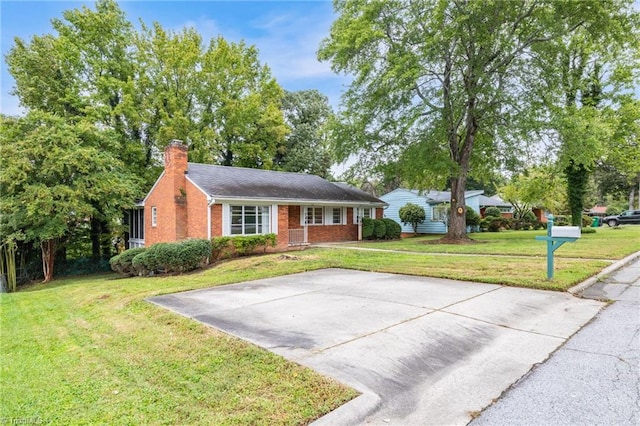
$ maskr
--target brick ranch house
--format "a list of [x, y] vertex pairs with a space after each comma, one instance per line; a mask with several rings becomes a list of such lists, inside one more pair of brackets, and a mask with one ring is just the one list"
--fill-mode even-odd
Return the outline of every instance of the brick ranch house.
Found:
[[129, 231], [128, 247], [150, 246], [156, 243], [177, 241], [189, 238], [210, 238], [220, 236], [235, 236], [273, 233], [277, 235], [276, 250], [286, 250], [296, 246], [325, 242], [353, 241], [361, 238], [361, 217], [381, 218], [387, 204], [365, 192], [343, 183], [333, 183], [314, 175], [192, 163], [187, 162], [187, 147], [180, 141], [174, 140], [166, 147], [164, 155], [165, 169], [142, 202], [128, 214]]

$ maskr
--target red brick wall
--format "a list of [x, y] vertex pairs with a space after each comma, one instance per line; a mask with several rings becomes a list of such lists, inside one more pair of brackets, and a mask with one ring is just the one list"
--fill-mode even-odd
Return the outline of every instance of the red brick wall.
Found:
[[[176, 141], [172, 141], [165, 150], [165, 171], [145, 201], [145, 243], [147, 247], [159, 242], [170, 242], [186, 238], [188, 234], [186, 194], [186, 180], [184, 173], [187, 168], [187, 147]], [[152, 207], [157, 208], [157, 227], [152, 226]]]
[[215, 204], [211, 206], [212, 211], [211, 212], [211, 216], [212, 220], [211, 225], [212, 230], [211, 233], [212, 237], [217, 237], [222, 236], [222, 204]]
[[278, 231], [276, 249], [280, 250], [288, 249], [289, 235], [288, 231], [290, 223], [290, 214], [292, 206], [282, 205], [278, 205]]
[[208, 232], [207, 228], [208, 224], [207, 211], [207, 196], [188, 180], [186, 180], [186, 198], [187, 238], [200, 238], [204, 239], [208, 238]]
[[318, 225], [308, 226], [308, 240], [311, 244], [315, 243], [328, 242], [351, 241], [357, 240], [357, 225], [353, 224], [348, 224], [346, 225]]

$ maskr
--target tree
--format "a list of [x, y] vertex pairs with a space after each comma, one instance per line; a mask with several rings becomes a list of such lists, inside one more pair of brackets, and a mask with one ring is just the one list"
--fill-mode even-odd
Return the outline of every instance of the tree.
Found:
[[417, 229], [419, 224], [424, 222], [426, 218], [426, 214], [424, 208], [412, 203], [408, 203], [399, 209], [399, 216], [404, 225], [409, 224], [413, 227], [414, 234], [417, 234]]
[[[88, 123], [109, 134], [108, 154], [121, 161], [130, 173], [144, 179], [138, 197], [151, 187], [159, 173], [159, 154], [171, 138], [180, 138], [191, 145], [190, 160], [248, 167], [269, 168], [277, 148], [283, 144], [287, 129], [280, 106], [283, 92], [266, 66], [259, 63], [257, 48], [243, 44], [228, 43], [221, 36], [204, 46], [200, 35], [193, 28], [177, 32], [167, 32], [158, 24], [136, 31], [115, 0], [97, 0], [94, 10], [86, 7], [65, 11], [62, 19], [52, 19], [53, 33], [34, 37], [28, 42], [17, 37], [6, 57], [9, 69], [16, 82], [14, 92], [27, 109], [56, 115], [73, 128], [79, 122]], [[95, 199], [90, 229], [93, 257], [110, 257], [109, 234], [109, 208], [102, 199]]]
[[570, 33], [592, 17], [590, 8], [596, 1], [570, 2], [542, 1], [450, 1], [446, 0], [376, 1], [336, 1], [335, 8], [339, 16], [332, 26], [330, 36], [322, 42], [318, 58], [331, 61], [334, 71], [354, 73], [354, 80], [342, 99], [346, 108], [342, 118], [341, 151], [343, 156], [365, 150], [380, 158], [401, 162], [404, 176], [418, 187], [450, 185], [451, 191], [451, 221], [447, 238], [455, 240], [465, 238], [465, 209], [464, 194], [468, 175], [478, 176], [496, 166], [500, 153], [521, 154], [518, 144], [526, 134], [533, 112], [523, 104], [529, 99], [522, 92], [531, 71], [527, 62], [532, 47]]
[[[40, 245], [42, 254], [44, 281], [48, 282], [53, 278], [55, 254], [59, 240], [71, 234], [75, 227], [99, 214], [111, 222], [120, 217], [122, 209], [133, 205], [134, 199], [139, 192], [139, 181], [127, 171], [123, 163], [109, 153], [118, 140], [113, 133], [103, 131], [92, 123], [84, 120], [69, 120], [48, 113], [30, 112], [26, 117], [18, 119], [2, 118], [3, 131], [0, 140], [0, 209], [3, 213], [0, 223], [0, 233], [5, 241], [10, 240], [33, 241]], [[98, 200], [101, 207], [99, 213], [96, 207]]]
[[513, 177], [510, 182], [499, 189], [502, 198], [510, 203], [514, 206], [514, 217], [517, 219], [523, 219], [532, 208], [536, 206], [542, 206], [556, 214], [563, 210], [566, 203], [566, 196], [561, 189], [564, 182], [560, 177], [558, 172], [551, 166], [539, 166], [527, 169], [526, 171]]
[[328, 98], [316, 90], [304, 90], [295, 92], [285, 92], [282, 105], [285, 117], [285, 121], [292, 130], [286, 138], [285, 145], [280, 148], [276, 154], [274, 161], [274, 166], [279, 169], [290, 172], [298, 172], [314, 174], [324, 178], [328, 178], [332, 162], [327, 143], [327, 124], [333, 113], [328, 102]]
[[629, 0], [592, 3], [588, 6], [593, 18], [585, 22], [574, 31], [543, 45], [534, 47], [533, 56], [540, 73], [529, 81], [533, 89], [545, 105], [549, 114], [549, 125], [554, 131], [557, 142], [556, 149], [559, 165], [566, 175], [567, 191], [573, 225], [580, 226], [589, 177], [605, 153], [605, 148], [614, 144], [613, 138], [619, 121], [616, 116], [622, 107], [621, 103], [629, 96], [624, 93], [637, 88], [639, 36], [637, 24], [638, 14]]

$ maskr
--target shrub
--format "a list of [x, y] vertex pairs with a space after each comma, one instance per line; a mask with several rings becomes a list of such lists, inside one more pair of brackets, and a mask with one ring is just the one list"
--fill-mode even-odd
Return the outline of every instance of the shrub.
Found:
[[465, 214], [466, 224], [468, 226], [476, 226], [480, 224], [480, 219], [481, 219], [479, 215], [474, 209], [467, 207], [466, 210]]
[[[223, 255], [228, 256], [228, 251], [231, 246], [231, 237], [215, 237], [211, 239], [212, 252], [211, 253], [211, 260], [212, 262], [218, 259]], [[227, 253], [224, 252], [227, 251]]]
[[206, 239], [191, 239], [171, 244], [166, 247], [162, 264], [167, 272], [185, 272], [194, 270], [202, 266], [207, 264], [211, 254], [211, 242]]
[[426, 214], [424, 208], [412, 203], [408, 203], [399, 209], [399, 217], [403, 224], [407, 225], [411, 225], [415, 235], [417, 232], [417, 228], [419, 224], [423, 222], [426, 218]]
[[589, 234], [596, 233], [596, 229], [591, 227], [584, 227], [582, 228], [581, 229], [581, 234]]
[[154, 263], [155, 259], [154, 252], [156, 249], [154, 248], [160, 244], [155, 244], [143, 252], [139, 253], [132, 260], [132, 268], [134, 273], [140, 275], [147, 275], [153, 272], [158, 269], [156, 264]]
[[593, 218], [587, 215], [582, 214], [581, 222], [582, 228], [585, 228], [590, 227], [593, 221]]
[[561, 215], [557, 215], [559, 216], [554, 217], [554, 226], [566, 226], [570, 225], [569, 219], [565, 216]]
[[141, 253], [145, 251], [145, 247], [138, 247], [129, 249], [111, 258], [109, 262], [111, 267], [113, 271], [123, 274], [132, 276], [136, 274], [132, 263], [134, 257]]
[[143, 275], [150, 274], [156, 272], [164, 272], [168, 273], [177, 272], [187, 272], [195, 269], [206, 263], [211, 255], [212, 250], [210, 241], [205, 239], [192, 239], [171, 243], [161, 243], [155, 244], [133, 258], [132, 265], [136, 273]]
[[362, 221], [362, 238], [365, 239], [369, 239], [373, 237], [375, 225], [374, 224], [374, 219], [368, 218], [363, 218]]
[[523, 220], [528, 223], [532, 224], [536, 222], [537, 220], [537, 218], [534, 213], [530, 210], [523, 215], [522, 220]]
[[385, 239], [396, 239], [400, 238], [402, 231], [401, 225], [390, 218], [383, 218], [382, 220], [385, 224], [386, 230]]
[[488, 230], [491, 232], [499, 232], [503, 226], [503, 218], [499, 217], [489, 216], [487, 219]]
[[232, 237], [231, 241], [238, 255], [242, 256], [246, 255], [253, 254], [259, 246], [263, 246], [265, 253], [268, 245], [275, 248], [276, 242], [276, 234], [267, 234], [265, 235], [260, 235], [244, 236]]
[[381, 239], [385, 237], [386, 233], [386, 226], [385, 222], [381, 219], [375, 219], [374, 222], [374, 227], [373, 236], [377, 239]]
[[486, 218], [491, 217], [495, 217], [500, 218], [502, 215], [500, 209], [497, 207], [495, 207], [491, 206], [493, 207], [488, 207], [485, 211], [485, 216]]

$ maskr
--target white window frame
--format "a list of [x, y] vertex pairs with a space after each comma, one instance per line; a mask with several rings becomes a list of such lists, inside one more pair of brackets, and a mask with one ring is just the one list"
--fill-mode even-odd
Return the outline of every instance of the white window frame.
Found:
[[364, 218], [368, 218], [375, 219], [376, 217], [376, 208], [372, 207], [367, 207], [369, 208], [353, 208], [353, 222], [354, 224], [358, 224], [359, 220], [361, 220]]
[[[447, 220], [449, 215], [450, 207], [448, 204], [437, 204], [432, 207], [432, 221], [435, 221], [442, 222]], [[439, 212], [440, 210], [444, 210], [444, 217], [441, 217], [441, 213]], [[438, 217], [436, 217], [437, 210], [438, 210]]]
[[151, 209], [151, 223], [152, 227], [157, 227], [157, 208], [156, 206], [152, 206]]
[[[228, 236], [239, 236], [262, 235], [269, 234], [272, 226], [271, 220], [272, 214], [272, 206], [268, 205], [234, 204], [224, 204], [223, 209], [227, 214], [222, 216], [225, 223], [225, 230], [224, 234]], [[234, 208], [240, 208], [240, 215], [241, 222], [234, 224]], [[250, 213], [252, 208], [255, 213], [255, 223], [247, 223], [246, 220]], [[256, 233], [247, 233], [247, 228], [255, 226]], [[237, 229], [237, 225], [240, 225], [241, 234], [232, 232]]]
[[[325, 207], [325, 225], [342, 225], [346, 224], [346, 209], [342, 207], [332, 206], [334, 207]], [[335, 216], [336, 212], [339, 212], [338, 221], [335, 221], [336, 217]]]
[[[325, 220], [324, 219], [325, 212], [323, 208], [314, 206], [305, 207], [303, 220], [305, 225], [312, 226], [319, 226], [324, 225]], [[311, 212], [312, 221], [309, 221], [310, 213]], [[318, 221], [319, 218], [319, 223]]]

